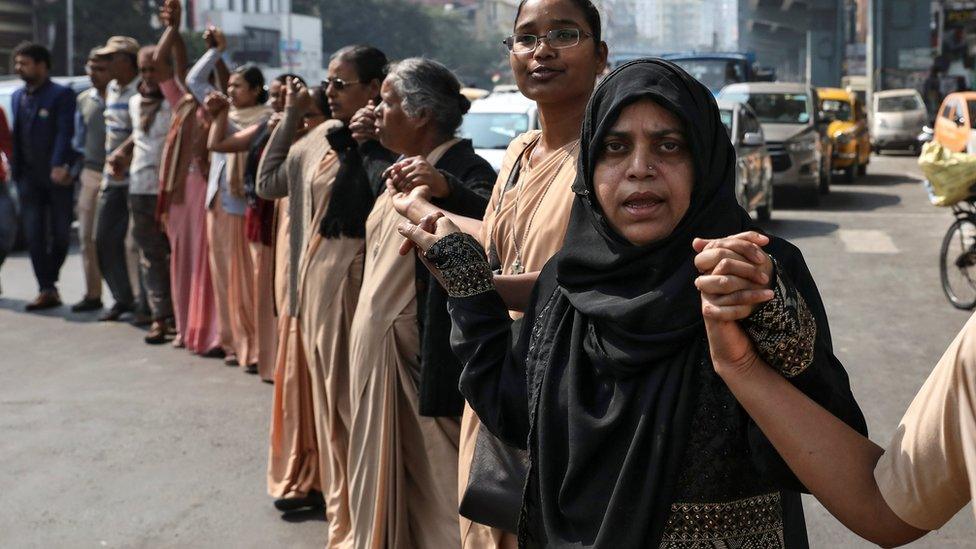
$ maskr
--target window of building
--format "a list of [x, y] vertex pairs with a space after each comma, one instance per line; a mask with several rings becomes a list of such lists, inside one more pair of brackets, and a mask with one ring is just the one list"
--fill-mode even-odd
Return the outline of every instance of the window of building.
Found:
[[280, 32], [275, 30], [244, 26], [244, 33], [240, 38], [238, 49], [233, 52], [232, 58], [235, 63], [257, 63], [274, 67], [280, 66]]

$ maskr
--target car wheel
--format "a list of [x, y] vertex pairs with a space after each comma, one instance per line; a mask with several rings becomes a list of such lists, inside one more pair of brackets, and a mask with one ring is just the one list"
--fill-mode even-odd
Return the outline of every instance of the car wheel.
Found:
[[821, 200], [820, 196], [823, 194], [819, 186], [815, 186], [809, 187], [800, 190], [801, 196], [801, 203], [810, 208], [814, 208], [819, 206]]
[[860, 172], [859, 158], [856, 156], [853, 164], [844, 169], [843, 174], [845, 183], [854, 183], [856, 175]]
[[829, 194], [830, 190], [831, 178], [831, 171], [828, 164], [826, 165], [821, 165], [820, 169], [819, 180], [819, 192], [824, 195]]
[[865, 176], [867, 172], [867, 165], [866, 163], [864, 164], [859, 164], [858, 166], [857, 175], [861, 177]]

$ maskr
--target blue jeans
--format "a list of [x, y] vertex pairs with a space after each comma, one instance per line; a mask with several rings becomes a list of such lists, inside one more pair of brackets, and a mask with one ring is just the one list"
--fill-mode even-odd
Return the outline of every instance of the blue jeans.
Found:
[[55, 185], [46, 177], [39, 181], [23, 180], [18, 182], [18, 192], [24, 229], [33, 268], [40, 290], [55, 290], [61, 268], [65, 260], [70, 242], [70, 230], [73, 217], [73, 185]]

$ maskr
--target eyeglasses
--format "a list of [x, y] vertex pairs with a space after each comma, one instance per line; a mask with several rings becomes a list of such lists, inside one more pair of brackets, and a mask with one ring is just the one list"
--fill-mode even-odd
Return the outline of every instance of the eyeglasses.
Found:
[[543, 36], [528, 34], [515, 34], [508, 37], [503, 42], [512, 53], [519, 54], [532, 53], [544, 39], [551, 49], [563, 49], [573, 47], [579, 44], [581, 40], [592, 36], [592, 33], [587, 33], [575, 28], [552, 29]]
[[355, 84], [360, 84], [360, 81], [346, 81], [340, 78], [334, 77], [330, 77], [323, 79], [321, 84], [323, 88], [325, 88], [331, 85], [335, 90], [340, 91], [344, 89], [348, 86]]

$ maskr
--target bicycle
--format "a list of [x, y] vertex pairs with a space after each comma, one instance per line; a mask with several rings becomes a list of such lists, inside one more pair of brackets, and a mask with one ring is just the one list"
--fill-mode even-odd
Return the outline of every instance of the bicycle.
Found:
[[952, 206], [955, 221], [951, 224], [943, 239], [940, 256], [940, 274], [943, 291], [952, 305], [959, 309], [970, 310], [976, 307], [976, 197], [970, 197]]

